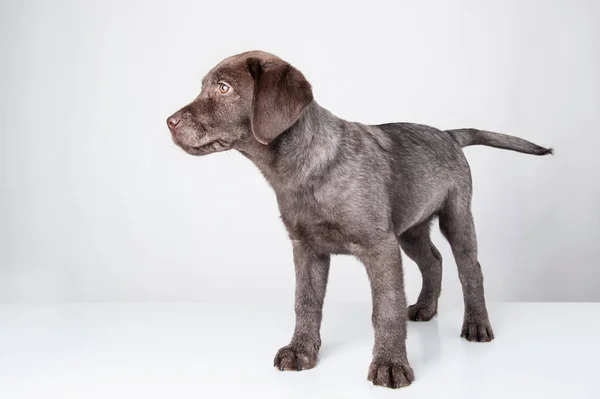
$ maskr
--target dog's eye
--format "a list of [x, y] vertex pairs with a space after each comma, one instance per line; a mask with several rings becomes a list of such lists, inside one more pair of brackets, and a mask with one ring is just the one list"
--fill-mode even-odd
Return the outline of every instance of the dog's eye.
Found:
[[230, 86], [223, 82], [219, 82], [218, 85], [218, 89], [220, 93], [225, 94], [230, 90]]

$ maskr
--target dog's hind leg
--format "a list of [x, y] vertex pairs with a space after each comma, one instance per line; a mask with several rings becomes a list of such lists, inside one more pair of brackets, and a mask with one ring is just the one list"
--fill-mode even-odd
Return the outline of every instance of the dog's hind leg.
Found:
[[401, 247], [407, 256], [413, 260], [418, 266], [422, 276], [422, 288], [416, 303], [408, 307], [408, 318], [413, 321], [429, 321], [437, 312], [438, 299], [441, 292], [442, 270], [442, 258], [439, 252], [430, 239], [430, 228], [431, 218], [426, 221], [410, 228], [399, 236], [399, 240]]
[[473, 219], [470, 207], [470, 190], [453, 191], [447, 199], [446, 204], [439, 216], [441, 231], [450, 243], [457, 264], [460, 281], [462, 285], [465, 310], [461, 336], [470, 341], [484, 342], [491, 341], [494, 337], [489, 320], [484, 296], [483, 277], [480, 265], [477, 258], [477, 242]]

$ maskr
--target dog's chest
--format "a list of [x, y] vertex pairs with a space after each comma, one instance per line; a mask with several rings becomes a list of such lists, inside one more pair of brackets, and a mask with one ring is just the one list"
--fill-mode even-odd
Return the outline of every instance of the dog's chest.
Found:
[[280, 195], [278, 193], [278, 201], [282, 219], [292, 240], [301, 240], [330, 253], [348, 254], [359, 239], [356, 235], [356, 229], [351, 220], [347, 220], [344, 216], [346, 212], [344, 205], [332, 200], [323, 201], [309, 192], [294, 191]]

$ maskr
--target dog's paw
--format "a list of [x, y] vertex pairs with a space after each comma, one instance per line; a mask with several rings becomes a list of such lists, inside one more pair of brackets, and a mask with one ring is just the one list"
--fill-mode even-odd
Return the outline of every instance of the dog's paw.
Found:
[[410, 385], [414, 379], [414, 373], [408, 362], [403, 362], [383, 361], [373, 360], [369, 368], [368, 379], [374, 385], [386, 387], [394, 389]]
[[408, 307], [408, 316], [409, 320], [414, 321], [428, 321], [432, 319], [437, 313], [437, 306], [434, 305], [430, 306], [421, 305], [417, 303]]
[[488, 320], [473, 320], [465, 319], [462, 329], [461, 333], [461, 337], [462, 337], [469, 341], [476, 342], [488, 342], [494, 339], [494, 336], [492, 328]]
[[317, 354], [306, 350], [299, 346], [291, 344], [282, 348], [277, 353], [274, 360], [274, 366], [280, 370], [300, 371], [314, 368], [317, 362]]

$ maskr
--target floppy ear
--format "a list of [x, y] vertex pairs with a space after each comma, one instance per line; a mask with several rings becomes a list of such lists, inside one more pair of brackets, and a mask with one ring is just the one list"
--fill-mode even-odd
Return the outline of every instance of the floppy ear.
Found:
[[301, 72], [285, 62], [269, 62], [263, 65], [258, 58], [251, 58], [246, 62], [254, 80], [253, 107], [251, 123], [254, 136], [261, 144], [268, 144], [296, 122], [306, 107], [313, 99], [312, 90], [310, 85]]

